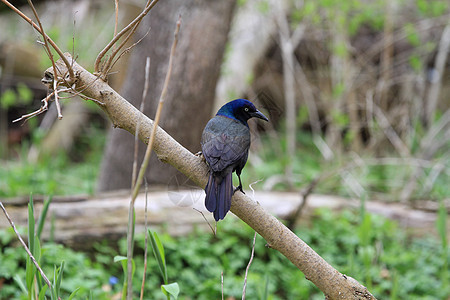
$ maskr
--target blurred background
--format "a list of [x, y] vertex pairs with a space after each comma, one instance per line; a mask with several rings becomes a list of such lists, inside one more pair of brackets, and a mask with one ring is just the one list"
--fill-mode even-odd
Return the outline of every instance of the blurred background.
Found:
[[[165, 76], [176, 20], [181, 13], [182, 25], [167, 101], [162, 116], [161, 126], [180, 143], [194, 153], [200, 150], [200, 137], [206, 123], [222, 104], [236, 98], [248, 98], [270, 119], [269, 123], [251, 121], [252, 149], [242, 176], [245, 191], [257, 190], [255, 198], [281, 218], [320, 254], [340, 270], [361, 281], [377, 296], [383, 299], [449, 299], [449, 231], [447, 219], [450, 208], [450, 7], [448, 1], [405, 0], [299, 1], [241, 0], [201, 1], [161, 0], [143, 22], [128, 45], [133, 48], [117, 62], [108, 79], [111, 86], [138, 108], [142, 99], [146, 57], [150, 57], [150, 85], [145, 104], [145, 114], [153, 119]], [[87, 201], [106, 194], [120, 197], [115, 191], [130, 189], [135, 138], [127, 132], [112, 128], [111, 123], [95, 104], [77, 97], [62, 99], [63, 120], [57, 120], [53, 102], [49, 111], [26, 121], [12, 122], [22, 115], [37, 110], [48, 91], [39, 81], [51, 63], [38, 41], [42, 39], [28, 24], [4, 5], [0, 4], [0, 183], [0, 197], [20, 208], [32, 193], [37, 200], [53, 195], [56, 202]], [[196, 299], [212, 299], [220, 293], [220, 268], [229, 270], [228, 299], [240, 298], [243, 269], [248, 262], [252, 233], [231, 218], [222, 222], [225, 238], [184, 230], [176, 242], [169, 233], [162, 239], [172, 253], [174, 280], [185, 281], [185, 294]], [[97, 54], [112, 38], [114, 30], [114, 1], [34, 1], [46, 32], [63, 50], [71, 53], [83, 67], [91, 71]], [[270, 299], [314, 299], [321, 294], [294, 268], [264, 247], [264, 241], [259, 240], [260, 262], [255, 265], [254, 281], [249, 283], [249, 293], [255, 297]], [[154, 154], [146, 178], [152, 191], [164, 191], [175, 204], [181, 204], [169, 196], [191, 187], [189, 181], [173, 168], [158, 161]], [[88, 235], [96, 251], [79, 253], [93, 259], [86, 268], [94, 270], [94, 265], [106, 263], [119, 248], [101, 240], [106, 237], [114, 241], [125, 233], [126, 224], [111, 220], [122, 230]], [[118, 291], [108, 280], [109, 276], [120, 276], [120, 270], [103, 266], [109, 272], [92, 275], [104, 289], [96, 291], [98, 297], [112, 298]], [[120, 1], [119, 28], [123, 28], [139, 13], [145, 1]], [[0, 272], [0, 296], [9, 297], [18, 290], [5, 288], [12, 281], [13, 267]], [[202, 250], [217, 242], [218, 261], [211, 260], [204, 274], [194, 275], [196, 268], [206, 267], [201, 258], [211, 254]], [[65, 239], [63, 229], [58, 240], [74, 248], [85, 248], [77, 238]], [[203, 195], [199, 189], [183, 206], [202, 205]], [[11, 1], [31, 17], [33, 13], [27, 5]], [[167, 213], [159, 219], [160, 225], [170, 223], [171, 215]], [[247, 248], [239, 251], [230, 246], [241, 240]], [[189, 248], [194, 264], [179, 250]], [[4, 247], [12, 247], [12, 237], [2, 241]], [[202, 216], [189, 210], [189, 214], [202, 223]], [[107, 210], [109, 196], [101, 196]], [[235, 263], [222, 257], [226, 253], [235, 259]], [[276, 279], [269, 274], [287, 274]], [[276, 206], [287, 207], [282, 211], [275, 210]], [[182, 206], [180, 216], [188, 210]], [[141, 158], [145, 148], [141, 143]]]

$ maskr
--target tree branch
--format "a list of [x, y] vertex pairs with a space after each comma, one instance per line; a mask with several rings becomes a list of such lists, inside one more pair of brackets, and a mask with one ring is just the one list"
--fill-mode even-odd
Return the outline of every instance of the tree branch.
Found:
[[64, 62], [66, 67], [66, 72], [68, 72], [70, 82], [72, 82], [74, 75], [73, 71], [68, 61], [61, 50], [59, 48], [49, 36], [42, 30], [41, 31], [41, 27], [36, 24], [28, 17], [27, 16], [8, 1], [4, 0], [0, 0], [21, 17], [43, 36], [44, 40], [44, 41], [48, 41], [52, 47], [53, 47], [60, 57]]
[[[268, 213], [258, 204], [249, 197], [240, 192], [236, 192], [232, 199], [231, 211], [242, 220], [250, 226], [266, 240], [270, 247], [279, 251], [304, 273], [307, 279], [311, 281], [326, 295], [327, 299], [375, 299], [366, 288], [354, 279], [338, 272], [297, 236], [273, 216]], [[104, 104], [100, 106], [110, 118], [114, 126], [128, 131], [134, 135], [140, 119], [139, 138], [147, 144], [153, 128], [153, 121], [143, 114], [131, 104], [123, 98], [106, 83], [87, 71], [75, 62], [73, 62], [73, 67], [77, 76], [75, 90], [84, 88], [83, 94]], [[207, 184], [208, 172], [207, 167], [200, 157], [194, 155], [176, 141], [161, 128], [157, 127], [155, 134], [153, 149], [161, 161], [168, 163], [187, 176], [197, 185], [203, 188]], [[58, 60], [58, 71], [64, 74], [65, 70], [65, 64]], [[58, 74], [52, 74], [54, 68], [50, 68], [45, 72], [56, 78]], [[67, 52], [66, 56], [68, 60], [73, 60]]]
[[[132, 35], [142, 20], [154, 6], [160, 0], [148, 0], [143, 11], [131, 22], [117, 34], [116, 33], [114, 37], [102, 51], [98, 55], [94, 64], [94, 69], [96, 73], [101, 73], [100, 66], [101, 61], [106, 54], [118, 41], [122, 36], [126, 33], [131, 30]], [[118, 47], [118, 48], [113, 51], [107, 62], [103, 68], [104, 71], [109, 69], [111, 63], [117, 53], [125, 44], [131, 35], [129, 35]], [[102, 75], [106, 76], [107, 72]]]

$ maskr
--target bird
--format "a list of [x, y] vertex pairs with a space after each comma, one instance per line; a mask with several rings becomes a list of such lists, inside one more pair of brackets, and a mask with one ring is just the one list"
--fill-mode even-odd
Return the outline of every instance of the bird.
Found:
[[[201, 139], [201, 152], [209, 168], [209, 178], [205, 190], [206, 195], [205, 202], [205, 206], [209, 212], [213, 213], [215, 221], [223, 220], [231, 206], [231, 199], [234, 193], [239, 189], [244, 194], [240, 175], [247, 161], [251, 137], [247, 121], [253, 117], [261, 119], [265, 121], [269, 121], [267, 117], [258, 110], [256, 108], [253, 103], [245, 99], [237, 99], [227, 103], [220, 108], [215, 116], [209, 120], [204, 129]], [[232, 175], [235, 171], [239, 180], [239, 186], [233, 190]]]

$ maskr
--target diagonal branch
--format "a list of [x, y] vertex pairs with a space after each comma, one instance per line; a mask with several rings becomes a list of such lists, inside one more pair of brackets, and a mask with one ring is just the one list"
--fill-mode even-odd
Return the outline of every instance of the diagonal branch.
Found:
[[[232, 199], [231, 211], [242, 220], [250, 226], [266, 240], [270, 247], [279, 251], [304, 273], [306, 277], [311, 281], [326, 295], [327, 299], [375, 299], [367, 289], [354, 279], [339, 272], [330, 265], [304, 242], [277, 219], [266, 211], [256, 202], [244, 194], [236, 192]], [[100, 80], [96, 80], [96, 76], [90, 73], [75, 62], [73, 66], [78, 76], [75, 89], [85, 88], [83, 94], [104, 104], [99, 106], [108, 115], [114, 126], [129, 131], [134, 136], [138, 122], [140, 122], [139, 138], [148, 144], [153, 128], [154, 122], [123, 98], [106, 83]], [[184, 174], [202, 189], [207, 184], [208, 171], [205, 163], [200, 157], [196, 156], [177, 142], [160, 127], [156, 127], [153, 149], [160, 160], [171, 165]], [[57, 61], [58, 67], [65, 72], [63, 62]], [[49, 68], [46, 72], [51, 73], [53, 69]], [[66, 54], [67, 58], [71, 60], [70, 54]]]

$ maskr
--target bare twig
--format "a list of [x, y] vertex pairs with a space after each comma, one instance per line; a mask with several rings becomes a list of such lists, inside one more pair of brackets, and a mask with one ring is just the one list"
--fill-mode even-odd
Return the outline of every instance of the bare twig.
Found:
[[289, 217], [288, 224], [286, 225], [289, 229], [293, 230], [296, 223], [296, 222], [301, 215], [307, 203], [307, 200], [309, 196], [313, 191], [319, 182], [320, 178], [322, 177], [318, 176], [311, 181], [300, 193], [300, 195], [301, 201], [293, 215]]
[[48, 41], [46, 37], [47, 36], [44, 31], [44, 29], [41, 22], [38, 14], [31, 0], [28, 0], [28, 2], [35, 16], [37, 22], [42, 33], [42, 35], [44, 39], [44, 48], [46, 51], [52, 64], [55, 74], [56, 72], [56, 67], [52, 52], [48, 44]]
[[24, 115], [23, 115], [19, 118], [12, 121], [14, 123], [26, 119], [24, 120], [28, 120], [30, 118], [40, 114], [48, 109], [48, 103], [51, 97], [56, 92], [54, 91], [48, 95], [43, 99], [40, 101], [44, 103], [43, 104], [39, 109], [31, 113]]
[[212, 231], [214, 236], [216, 235], [216, 231], [215, 228], [212, 227], [212, 226], [205, 216], [203, 212], [195, 208], [192, 208], [196, 211], [201, 214], [204, 219]]
[[52, 47], [53, 47], [60, 57], [64, 62], [66, 66], [70, 76], [70, 82], [74, 81], [75, 77], [71, 65], [66, 58], [63, 53], [52, 39], [45, 34], [37, 24], [36, 24], [28, 17], [8, 1], [6, 0], [0, 0], [31, 25], [43, 36], [44, 40], [44, 41], [48, 41]]
[[392, 126], [390, 122], [381, 109], [373, 102], [373, 110], [375, 117], [379, 124], [382, 128], [386, 136], [398, 152], [402, 157], [410, 157], [410, 152], [408, 148], [404, 143], [400, 137]]
[[20, 235], [14, 223], [7, 212], [6, 209], [1, 201], [0, 202], [0, 206], [2, 209], [7, 219], [25, 250], [35, 266], [41, 275], [50, 290], [52, 290], [52, 285], [48, 278], [47, 278], [45, 274], [30, 251]]
[[[100, 66], [101, 61], [107, 52], [111, 49], [113, 45], [115, 45], [120, 38], [130, 30], [134, 32], [141, 21], [156, 4], [159, 0], [154, 0], [150, 2], [149, 0], [146, 5], [143, 11], [131, 22], [116, 35], [114, 37], [108, 44], [99, 54], [96, 59], [94, 66], [95, 73], [101, 73]], [[105, 64], [104, 69], [105, 70], [109, 69], [109, 65]], [[116, 51], [120, 50], [123, 46], [123, 42]], [[112, 54], [109, 59], [110, 63], [114, 57]]]
[[[122, 57], [123, 56], [128, 53], [137, 45], [147, 36], [150, 31], [150, 28], [138, 41], [134, 43], [130, 46], [123, 50], [115, 59], [115, 60], [107, 64], [111, 65], [107, 68], [109, 69], [105, 71], [105, 74], [111, 75], [111, 71], [114, 66]], [[125, 40], [124, 44], [126, 43], [131, 35]], [[117, 54], [114, 54], [110, 57], [113, 57]]]
[[[127, 240], [128, 244], [127, 259], [128, 284], [127, 288], [127, 300], [132, 300], [132, 280], [131, 276], [132, 268], [132, 259], [133, 255], [132, 251], [133, 245], [133, 233], [134, 228], [133, 224], [134, 208], [134, 204], [147, 169], [149, 162], [155, 138], [156, 130], [153, 129], [150, 137], [144, 158], [140, 168], [136, 183], [132, 192], [129, 211], [129, 218]], [[172, 47], [170, 53], [168, 69], [156, 113], [154, 124], [154, 129], [158, 126], [162, 110], [165, 100], [167, 94], [168, 86], [171, 77], [175, 52], [178, 39], [178, 35], [181, 24], [181, 17], [177, 20]]]
[[140, 295], [140, 300], [143, 300], [145, 283], [146, 278], [147, 264], [148, 241], [148, 213], [148, 185], [146, 179], [145, 180], [145, 198], [144, 219], [145, 237], [144, 258], [144, 265], [143, 276]]
[[54, 94], [55, 101], [57, 112], [58, 119], [62, 119], [63, 117], [61, 111], [60, 102], [59, 104], [58, 89], [58, 81], [54, 80], [53, 83], [53, 89], [55, 93]]
[[224, 280], [223, 271], [221, 271], [221, 292], [222, 300], [224, 300]]
[[117, 36], [118, 25], [118, 21], [119, 5], [119, 0], [115, 0], [115, 20], [114, 33], [114, 37]]
[[[132, 179], [132, 185], [131, 183], [132, 188], [134, 188], [136, 181], [137, 171], [138, 149], [138, 144], [139, 138], [138, 140], [140, 125], [142, 120], [142, 116], [141, 116], [137, 124], [136, 129], [135, 139], [134, 150], [134, 158], [133, 162]], [[150, 57], [147, 57], [146, 61], [145, 74], [145, 79], [143, 93], [141, 102], [140, 107], [140, 112], [143, 113], [145, 105], [145, 99], [147, 95], [148, 91], [149, 84], [150, 62]]]
[[244, 284], [243, 289], [242, 300], [245, 300], [246, 289], [247, 285], [247, 281], [248, 273], [249, 269], [254, 257], [254, 253], [255, 245], [256, 240], [257, 232], [255, 232], [253, 240], [252, 249], [250, 259], [248, 265], [247, 264], [244, 280]]

